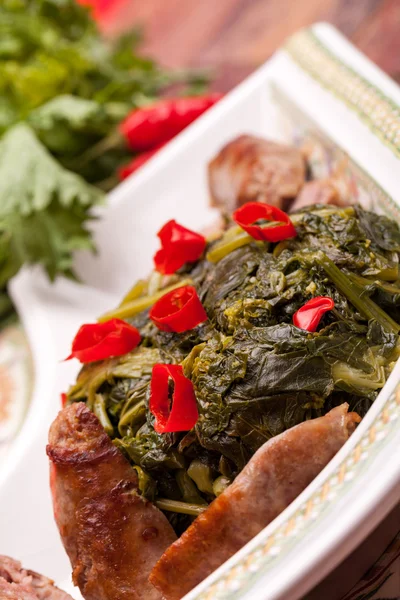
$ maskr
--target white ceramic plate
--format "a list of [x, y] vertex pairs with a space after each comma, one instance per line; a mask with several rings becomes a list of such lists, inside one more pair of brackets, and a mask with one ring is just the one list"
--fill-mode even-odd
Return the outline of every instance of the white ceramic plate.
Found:
[[[97, 315], [117, 302], [133, 281], [150, 270], [152, 255], [157, 245], [156, 232], [167, 219], [175, 218], [188, 227], [200, 230], [214, 221], [216, 214], [209, 208], [206, 181], [206, 163], [226, 141], [243, 132], [311, 145], [313, 168], [317, 174], [334, 173], [364, 204], [398, 218], [400, 197], [400, 89], [328, 25], [320, 24], [291, 38], [283, 49], [221, 102], [165, 148], [154, 159], [110, 195], [109, 205], [94, 228], [99, 250], [98, 257], [78, 256], [77, 265], [85, 286], [62, 280], [52, 287], [39, 269], [23, 271], [12, 283], [12, 293], [30, 340], [35, 366], [35, 389], [27, 417], [0, 469], [0, 552], [17, 557], [26, 565], [52, 577], [64, 587], [69, 585], [70, 571], [52, 516], [45, 449], [48, 427], [59, 408], [59, 394], [73, 381], [79, 365], [59, 361], [68, 354], [70, 342], [80, 324], [95, 319]], [[187, 599], [277, 599], [294, 600], [301, 597], [340, 561], [373, 529], [400, 497], [400, 402], [394, 393], [400, 377], [400, 363], [359, 428], [334, 459], [290, 507], [235, 556], [188, 595]]]

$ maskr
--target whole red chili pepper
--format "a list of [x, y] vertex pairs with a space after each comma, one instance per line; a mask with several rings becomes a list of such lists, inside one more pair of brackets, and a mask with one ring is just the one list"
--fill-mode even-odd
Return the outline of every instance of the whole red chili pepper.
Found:
[[118, 170], [118, 174], [120, 181], [124, 180], [146, 163], [151, 158], [166, 144], [161, 144], [153, 149], [142, 153], [135, 157], [127, 164], [122, 167]]
[[64, 408], [67, 402], [68, 398], [66, 393], [61, 393], [60, 397], [61, 403], [62, 408]]
[[293, 316], [293, 324], [299, 328], [311, 332], [315, 332], [323, 315], [334, 308], [334, 301], [329, 297], [318, 296], [313, 298], [304, 304]]
[[126, 354], [132, 350], [140, 343], [141, 337], [138, 330], [124, 321], [119, 319], [112, 319], [103, 323], [87, 324], [82, 325], [78, 331], [72, 343], [72, 350], [66, 361], [76, 357], [81, 363], [88, 363]]
[[119, 0], [77, 0], [78, 4], [89, 7], [92, 9], [94, 19], [97, 21], [101, 21], [110, 16], [111, 9], [115, 10], [118, 4], [122, 6], [126, 2]]
[[[152, 371], [152, 377], [150, 385], [150, 392], [149, 407], [151, 412], [155, 417], [154, 428], [156, 432], [161, 433], [183, 431], [188, 431], [193, 428], [198, 419], [198, 412], [195, 394], [192, 382], [184, 376], [182, 365], [162, 364], [154, 364]], [[173, 385], [172, 394], [171, 393], [171, 384]]]
[[214, 93], [205, 96], [174, 98], [163, 99], [156, 103], [137, 109], [128, 115], [120, 125], [120, 131], [127, 142], [130, 149], [134, 151], [143, 151], [151, 149], [160, 144], [167, 142], [184, 129], [209, 108], [222, 98], [222, 94]]
[[149, 313], [150, 318], [160, 330], [171, 332], [183, 332], [192, 329], [199, 324], [207, 320], [208, 316], [197, 294], [195, 287], [187, 285], [176, 289], [166, 294], [155, 303]]
[[[296, 231], [294, 226], [289, 217], [285, 212], [274, 206], [259, 202], [250, 202], [245, 204], [233, 213], [233, 218], [237, 224], [256, 240], [274, 242], [278, 242], [296, 236]], [[277, 222], [277, 224], [269, 227], [262, 226], [256, 221], [268, 221]]]
[[160, 239], [162, 246], [160, 250], [158, 250], [154, 256], [155, 269], [162, 274], [173, 274], [187, 262], [194, 262], [200, 258], [206, 246], [206, 240], [203, 236], [184, 227], [179, 224], [174, 220], [170, 220], [160, 229], [157, 235]]

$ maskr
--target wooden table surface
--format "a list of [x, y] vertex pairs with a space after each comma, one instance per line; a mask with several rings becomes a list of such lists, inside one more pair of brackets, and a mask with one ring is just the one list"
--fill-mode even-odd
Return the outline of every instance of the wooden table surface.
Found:
[[168, 67], [200, 66], [215, 69], [214, 88], [223, 91], [229, 90], [262, 63], [281, 45], [285, 38], [301, 28], [318, 21], [326, 21], [332, 23], [387, 73], [400, 82], [400, 0], [126, 0], [129, 4], [134, 23], [142, 26], [145, 34], [144, 51]]

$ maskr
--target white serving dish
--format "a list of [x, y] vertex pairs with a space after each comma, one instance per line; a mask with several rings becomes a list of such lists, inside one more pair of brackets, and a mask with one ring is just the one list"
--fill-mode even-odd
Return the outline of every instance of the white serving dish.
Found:
[[[35, 390], [25, 422], [0, 467], [0, 553], [18, 557], [25, 565], [51, 576], [77, 598], [78, 594], [70, 585], [70, 568], [53, 521], [48, 481], [48, 466], [45, 450], [48, 427], [59, 408], [59, 394], [73, 381], [79, 366], [59, 361], [68, 354], [69, 344], [80, 324], [96, 318], [98, 314], [115, 304], [133, 281], [151, 269], [151, 257], [157, 246], [156, 232], [167, 219], [176, 218], [186, 226], [199, 230], [211, 224], [217, 214], [207, 206], [206, 163], [225, 142], [244, 131], [282, 140], [312, 139], [316, 172], [335, 168], [347, 153], [343, 185], [358, 186], [360, 200], [398, 218], [400, 199], [400, 89], [329, 25], [319, 24], [294, 36], [275, 56], [151, 160], [146, 166], [115, 190], [94, 229], [99, 250], [98, 257], [78, 256], [77, 265], [85, 286], [61, 279], [52, 287], [39, 269], [24, 270], [12, 283], [11, 290], [30, 340], [35, 366]], [[400, 397], [395, 394], [400, 378], [398, 363], [381, 394], [350, 440], [308, 488], [275, 521], [185, 598], [192, 600], [240, 599], [295, 600], [302, 597], [343, 559], [370, 533], [400, 498]]]

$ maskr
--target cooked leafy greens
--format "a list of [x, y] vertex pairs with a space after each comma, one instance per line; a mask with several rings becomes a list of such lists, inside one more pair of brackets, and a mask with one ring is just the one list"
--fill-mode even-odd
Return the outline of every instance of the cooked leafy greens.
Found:
[[[140, 282], [116, 311], [141, 330], [142, 345], [129, 355], [82, 368], [76, 384], [69, 392], [69, 401], [86, 400], [106, 426], [107, 431], [139, 472], [142, 492], [166, 512], [177, 531], [182, 531], [196, 514], [228, 485], [265, 441], [304, 420], [322, 415], [343, 401], [363, 416], [383, 386], [399, 354], [400, 279], [399, 272], [400, 232], [397, 225], [385, 217], [367, 212], [358, 206], [346, 208], [315, 206], [292, 215], [298, 236], [275, 245], [249, 239], [235, 247], [235, 239], [243, 234], [233, 227], [208, 245], [206, 256], [195, 265], [181, 269], [177, 282], [189, 279], [195, 286], [210, 319], [189, 332], [179, 334], [160, 332], [147, 317], [156, 281], [161, 289], [176, 284], [177, 276]], [[153, 417], [148, 408], [148, 389], [152, 364], [159, 361], [183, 364], [185, 375], [193, 381], [200, 415], [194, 430], [186, 433], [157, 434], [153, 426]], [[292, 324], [293, 315], [309, 298], [320, 295], [333, 297], [336, 307], [324, 315], [316, 333], [300, 330]]]

